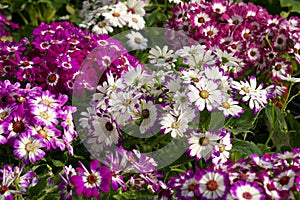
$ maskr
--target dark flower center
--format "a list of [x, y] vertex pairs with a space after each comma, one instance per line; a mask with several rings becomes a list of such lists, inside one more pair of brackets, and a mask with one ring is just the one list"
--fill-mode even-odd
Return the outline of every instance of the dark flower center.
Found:
[[255, 51], [251, 51], [250, 54], [252, 57], [256, 55], [256, 52]]
[[282, 185], [287, 185], [289, 183], [290, 177], [288, 176], [284, 176], [280, 178], [279, 183]]
[[94, 174], [90, 174], [87, 179], [88, 183], [93, 184], [95, 184], [97, 180], [97, 178]]
[[25, 131], [25, 126], [23, 122], [21, 121], [17, 121], [13, 122], [12, 128], [15, 133], [20, 133], [24, 131]]
[[189, 29], [190, 28], [186, 25], [184, 25], [183, 28], [184, 31], [188, 31]]
[[231, 47], [232, 49], [236, 49], [237, 47], [237, 45], [236, 44], [232, 44]]
[[31, 64], [27, 61], [25, 61], [21, 64], [25, 67], [27, 67]]
[[249, 33], [244, 33], [243, 36], [246, 40], [249, 36]]
[[252, 197], [251, 193], [247, 192], [244, 192], [242, 196], [243, 196], [244, 199], [251, 200], [252, 198]]
[[276, 72], [277, 71], [281, 70], [282, 66], [281, 64], [277, 64], [275, 67]]
[[128, 12], [132, 12], [130, 13], [135, 14], [135, 12], [134, 8], [128, 8]]
[[121, 16], [120, 13], [119, 13], [116, 12], [112, 14], [114, 18], [115, 17], [120, 17]]
[[209, 138], [205, 137], [201, 137], [199, 141], [199, 144], [203, 146], [207, 146], [210, 142]]
[[6, 186], [1, 186], [0, 189], [0, 194], [4, 194], [9, 188]]
[[204, 23], [205, 21], [206, 20], [202, 17], [199, 17], [198, 19], [198, 23]]
[[109, 122], [106, 122], [105, 127], [108, 131], [112, 131], [114, 129], [113, 125]]
[[149, 118], [150, 114], [149, 110], [147, 109], [143, 109], [142, 112], [142, 116], [144, 119]]
[[211, 36], [215, 33], [211, 30], [210, 30], [207, 32], [208, 36]]
[[51, 83], [55, 83], [57, 79], [57, 78], [56, 74], [50, 74], [48, 77], [48, 81]]
[[188, 190], [191, 191], [195, 191], [196, 187], [198, 184], [195, 182], [192, 183], [188, 185]]
[[282, 44], [283, 43], [283, 39], [282, 38], [278, 38], [277, 41], [278, 44]]
[[239, 178], [243, 180], [247, 180], [248, 179], [248, 175], [247, 174], [241, 173], [240, 175], [239, 173]]
[[218, 187], [218, 185], [216, 181], [214, 180], [210, 180], [206, 185], [208, 190], [213, 191], [217, 189]]
[[135, 40], [134, 38], [135, 43], [140, 44], [141, 42], [141, 38], [136, 37]]

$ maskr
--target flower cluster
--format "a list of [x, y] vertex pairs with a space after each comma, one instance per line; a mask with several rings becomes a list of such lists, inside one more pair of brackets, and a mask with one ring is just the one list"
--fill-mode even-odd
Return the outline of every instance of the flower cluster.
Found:
[[23, 194], [26, 192], [29, 187], [32, 187], [36, 185], [38, 181], [38, 178], [37, 178], [35, 173], [31, 170], [26, 172], [21, 175], [23, 171], [24, 167], [24, 164], [20, 167], [16, 166], [12, 168], [9, 164], [5, 164], [3, 168], [4, 169], [0, 169], [0, 198], [3, 199], [14, 199], [14, 195]]
[[[30, 42], [25, 38], [18, 43], [14, 41], [10, 42], [8, 41], [4, 42], [0, 41], [1, 50], [0, 67], [1, 76], [6, 78], [17, 79], [22, 82], [30, 82], [33, 86], [37, 85], [56, 94], [61, 93], [72, 93], [74, 85], [74, 81], [80, 70], [81, 65], [86, 57], [92, 50], [98, 46], [103, 47], [108, 45], [113, 46], [120, 51], [124, 52], [124, 49], [117, 40], [110, 39], [108, 42], [108, 35], [95, 35], [80, 29], [68, 22], [54, 22], [50, 24], [41, 23], [38, 27], [33, 30], [32, 37], [32, 41]], [[128, 59], [134, 60], [133, 56], [128, 55], [126, 52], [122, 54], [122, 58], [112, 60], [110, 67], [113, 69], [110, 71], [116, 71], [123, 66]]]
[[19, 28], [19, 25], [14, 23], [10, 21], [4, 16], [1, 13], [0, 15], [0, 38], [10, 36], [9, 28], [10, 29], [15, 30]]
[[295, 199], [294, 193], [300, 189], [299, 153], [299, 149], [293, 149], [293, 151], [291, 152], [268, 154], [263, 155], [260, 159], [255, 153], [247, 159], [243, 159], [237, 162], [228, 162], [217, 167], [208, 167], [204, 169], [196, 169], [196, 171], [189, 170], [178, 177], [172, 177], [168, 183], [169, 190], [163, 189], [168, 192], [164, 194], [165, 198], [172, 196], [177, 199], [195, 199], [193, 198], [209, 200], [220, 199], [275, 199]]
[[80, 15], [84, 20], [79, 26], [83, 28], [87, 28], [87, 29], [92, 27], [92, 32], [99, 34], [106, 34], [113, 31], [117, 27], [121, 28], [127, 26], [135, 30], [142, 30], [145, 26], [145, 22], [143, 17], [145, 13], [144, 7], [148, 4], [144, 1], [140, 0], [131, 0], [123, 2], [122, 1], [114, 2], [109, 2], [90, 0], [88, 0], [83, 2], [82, 10], [80, 11]]
[[241, 75], [260, 75], [260, 80], [268, 85], [276, 84], [273, 88], [275, 94], [286, 89], [281, 82], [282, 79], [293, 73], [293, 66], [291, 60], [295, 59], [298, 64], [300, 63], [299, 55], [300, 41], [299, 32], [300, 34], [300, 20], [296, 17], [292, 17], [285, 19], [278, 16], [272, 16], [264, 8], [248, 3], [248, 4], [241, 2], [236, 4], [231, 1], [214, 0], [210, 2], [202, 1], [200, 3], [181, 3], [172, 9], [173, 15], [171, 19], [167, 22], [167, 27], [174, 30], [181, 31], [185, 35], [204, 45], [207, 51], [215, 51], [220, 66], [227, 73], [232, 75], [236, 78]]
[[73, 147], [71, 146], [73, 139], [78, 136], [73, 123], [73, 114], [77, 108], [66, 105], [68, 99], [68, 95], [60, 95], [56, 96], [48, 91], [44, 91], [39, 87], [32, 87], [28, 83], [24, 89], [19, 83], [12, 84], [10, 81], [6, 80], [0, 83], [0, 94], [1, 98], [0, 105], [0, 144], [2, 145], [7, 144], [14, 148], [13, 154], [19, 159], [24, 159], [26, 163], [29, 161], [32, 163], [38, 161], [46, 155], [45, 151], [50, 151], [59, 148], [62, 152], [67, 148], [70, 154], [73, 154]]

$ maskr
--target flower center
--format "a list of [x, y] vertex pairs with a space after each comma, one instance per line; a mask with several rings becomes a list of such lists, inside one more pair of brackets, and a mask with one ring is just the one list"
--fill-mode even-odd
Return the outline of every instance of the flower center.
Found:
[[211, 36], [215, 33], [211, 30], [209, 30], [207, 33], [208, 36]]
[[35, 146], [32, 142], [28, 142], [25, 146], [25, 150], [28, 152], [30, 152], [34, 151], [35, 147]]
[[255, 51], [251, 51], [250, 54], [253, 58], [256, 54], [256, 52]]
[[24, 131], [25, 131], [25, 126], [23, 122], [21, 121], [15, 121], [12, 126], [13, 131], [16, 133], [20, 133]]
[[199, 17], [198, 19], [198, 23], [204, 23], [205, 21], [206, 20], [202, 17]]
[[134, 23], [138, 23], [138, 20], [136, 18], [132, 18], [132, 20]]
[[175, 129], [179, 129], [180, 127], [180, 122], [178, 121], [174, 122], [172, 122], [171, 127], [171, 128]]
[[3, 111], [1, 112], [0, 113], [0, 119], [4, 120], [9, 114], [9, 112], [7, 111]]
[[229, 109], [231, 107], [229, 103], [225, 102], [223, 102], [222, 105], [224, 108]]
[[40, 117], [46, 120], [50, 117], [49, 116], [46, 112], [40, 112]]
[[101, 22], [99, 23], [98, 24], [99, 29], [100, 28], [104, 28], [107, 24], [105, 22]]
[[137, 37], [134, 39], [135, 43], [140, 44], [141, 43], [141, 39]]
[[120, 13], [115, 12], [111, 15], [113, 15], [113, 17], [120, 17]]
[[210, 95], [208, 91], [207, 90], [203, 90], [201, 91], [200, 92], [200, 97], [204, 99], [207, 99], [209, 96]]
[[218, 187], [218, 185], [216, 181], [214, 180], [210, 180], [206, 185], [208, 190], [213, 191], [217, 189]]
[[135, 12], [134, 8], [128, 8], [128, 12], [132, 12], [130, 13], [135, 14]]
[[246, 40], [249, 36], [249, 33], [244, 33], [243, 36]]
[[192, 183], [188, 185], [188, 190], [191, 191], [195, 191], [196, 187], [198, 184], [195, 182]]
[[90, 174], [87, 179], [88, 183], [92, 185], [96, 183], [97, 179], [97, 178], [94, 174]]
[[4, 194], [9, 188], [6, 186], [1, 186], [0, 189], [0, 194]]
[[241, 89], [246, 93], [250, 93], [250, 90], [248, 88], [242, 87]]
[[142, 112], [142, 116], [144, 119], [149, 118], [150, 114], [149, 110], [147, 109], [143, 109]]
[[48, 77], [48, 82], [51, 83], [55, 83], [57, 79], [57, 75], [55, 74], [50, 74]]
[[199, 78], [192, 78], [192, 81], [195, 82], [199, 82]]
[[282, 65], [281, 64], [277, 64], [275, 67], [275, 68], [276, 71], [280, 71], [282, 69]]
[[200, 137], [199, 144], [203, 146], [207, 146], [210, 142], [209, 138], [205, 137], [202, 137], [201, 139]]
[[188, 31], [189, 29], [190, 28], [186, 25], [184, 25], [183, 28], [184, 31]]
[[282, 185], [287, 185], [289, 183], [290, 177], [288, 176], [284, 176], [280, 178], [279, 183]]
[[43, 130], [45, 129], [41, 129], [37, 131], [39, 135], [40, 135], [44, 138], [46, 138], [48, 136], [47, 131]]
[[225, 150], [225, 149], [224, 145], [220, 145], [219, 148], [220, 153], [224, 152]]
[[126, 99], [123, 103], [124, 106], [129, 106], [127, 105], [131, 104], [132, 100], [130, 99]]
[[283, 39], [282, 38], [278, 38], [277, 41], [278, 44], [282, 44], [283, 43]]
[[242, 196], [243, 196], [243, 198], [247, 200], [251, 200], [252, 199], [252, 195], [248, 192], [244, 192]]
[[232, 49], [236, 49], [237, 47], [237, 45], [236, 44], [232, 44], [231, 47]]
[[113, 125], [109, 122], [106, 122], [105, 127], [108, 131], [112, 131], [114, 129]]

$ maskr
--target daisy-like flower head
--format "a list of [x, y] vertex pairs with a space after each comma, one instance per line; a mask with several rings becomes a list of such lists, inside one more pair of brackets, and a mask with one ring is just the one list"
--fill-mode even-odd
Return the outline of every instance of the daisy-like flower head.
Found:
[[263, 89], [263, 84], [260, 84], [257, 88], [257, 84], [256, 77], [252, 76], [250, 78], [250, 82], [249, 82], [246, 80], [238, 82], [237, 81], [233, 81], [232, 84], [232, 88], [236, 89], [239, 93], [240, 95], [244, 95], [242, 99], [244, 102], [249, 101], [249, 106], [251, 110], [255, 109], [255, 113], [256, 113], [268, 103], [267, 100], [268, 97], [266, 89]]
[[218, 108], [221, 112], [222, 111], [226, 118], [227, 117], [230, 115], [234, 117], [239, 117], [244, 111], [242, 107], [240, 105], [239, 107], [239, 102], [232, 99], [230, 96], [226, 95], [224, 96], [226, 96], [221, 104]]
[[0, 199], [3, 200], [9, 199], [14, 199], [14, 194], [21, 194], [21, 192], [16, 190], [12, 189], [13, 183], [17, 177], [18, 177], [22, 170], [17, 173], [15, 170], [14, 172], [12, 168], [10, 165], [6, 164], [5, 164], [3, 169], [0, 169], [0, 174], [2, 174], [1, 180], [0, 183]]
[[100, 167], [99, 165], [99, 161], [97, 160], [92, 160], [90, 164], [90, 171], [86, 169], [86, 167], [79, 161], [81, 168], [76, 168], [78, 175], [71, 176], [70, 179], [71, 183], [75, 186], [77, 195], [78, 195], [82, 194], [84, 197], [89, 198], [95, 197], [96, 198], [101, 198], [101, 196], [98, 190], [99, 189], [105, 193], [109, 192], [110, 188], [111, 178], [111, 173], [107, 167], [105, 166]]
[[272, 72], [271, 70], [272, 77], [279, 79], [280, 79], [281, 76], [287, 76], [291, 70], [290, 67], [291, 63], [285, 61], [285, 59], [280, 59], [279, 61], [278, 59], [272, 67]]
[[58, 124], [58, 120], [57, 119], [58, 115], [56, 111], [52, 108], [42, 104], [39, 104], [39, 105], [32, 107], [31, 113], [34, 115], [34, 118], [39, 124], [44, 125], [51, 126], [49, 125], [54, 125]]
[[156, 48], [151, 48], [151, 50], [149, 52], [150, 55], [148, 57], [151, 64], [155, 64], [153, 65], [159, 67], [165, 66], [164, 67], [170, 68], [171, 65], [177, 60], [173, 50], [168, 50], [168, 46], [164, 46], [162, 49], [158, 46], [154, 47]]
[[193, 24], [198, 27], [199, 27], [210, 21], [211, 21], [211, 19], [207, 13], [203, 12], [200, 12], [198, 13], [194, 15], [193, 14], [192, 20]]
[[139, 113], [139, 119], [143, 120], [141, 121], [139, 129], [141, 134], [144, 134], [150, 129], [154, 126], [156, 125], [157, 117], [158, 117], [157, 108], [153, 103], [152, 101], [145, 102], [143, 101], [140, 106]]
[[230, 136], [230, 132], [228, 132], [220, 141], [220, 143], [216, 144], [214, 147], [214, 153], [212, 155], [212, 161], [214, 165], [219, 165], [224, 163], [229, 159], [230, 155], [229, 151], [232, 149], [231, 139]]
[[50, 93], [50, 91], [46, 90], [48, 91], [44, 91], [40, 94], [42, 95], [38, 95], [34, 96], [34, 98], [29, 100], [29, 104], [30, 103], [35, 105], [42, 104], [55, 109], [56, 108], [58, 107], [60, 103], [55, 96], [55, 95]]
[[61, 193], [60, 194], [60, 198], [63, 200], [71, 200], [73, 199], [72, 196], [74, 186], [73, 185], [70, 180], [70, 176], [71, 177], [75, 175], [76, 175], [75, 169], [70, 165], [68, 166], [63, 166], [64, 176], [60, 173], [59, 175], [61, 179], [61, 183], [59, 184], [58, 189]]
[[274, 184], [277, 190], [282, 191], [287, 190], [285, 191], [293, 190], [293, 189], [295, 185], [295, 180], [296, 172], [292, 169], [287, 169], [282, 171], [273, 178], [274, 182]]
[[219, 169], [220, 170], [214, 170], [214, 168], [213, 167], [209, 168], [210, 169], [200, 171], [199, 176], [196, 176], [196, 180], [198, 181], [200, 187], [196, 187], [196, 191], [200, 199], [207, 200], [211, 200], [224, 199], [229, 191], [229, 181], [227, 173], [224, 172]]
[[141, 34], [142, 33], [132, 31], [126, 35], [126, 38], [129, 40], [126, 42], [129, 47], [133, 50], [144, 50], [148, 47], [147, 46], [148, 39], [143, 37]]
[[99, 22], [95, 25], [93, 26], [92, 31], [93, 33], [98, 34], [107, 34], [113, 31], [113, 29], [107, 20], [105, 20], [100, 22]]
[[214, 151], [214, 145], [216, 145], [221, 138], [221, 137], [218, 133], [214, 133], [210, 131], [205, 132], [207, 133], [196, 132], [192, 132], [190, 137], [186, 140], [189, 144], [190, 145], [187, 150], [188, 154], [192, 157], [196, 157], [196, 160], [200, 160], [202, 158], [207, 161], [211, 156]]
[[263, 171], [262, 174], [263, 186], [266, 193], [269, 198], [274, 199], [280, 199], [280, 194], [278, 190], [275, 186], [273, 178], [267, 173], [269, 172]]
[[128, 27], [130, 27], [134, 29], [135, 30], [142, 30], [145, 26], [145, 22], [143, 18], [144, 17], [139, 16], [141, 15], [133, 14], [129, 13], [128, 16]]
[[187, 94], [188, 97], [190, 102], [195, 102], [195, 104], [199, 110], [199, 111], [203, 111], [205, 108], [209, 111], [211, 111], [215, 108], [220, 104], [222, 103], [222, 90], [218, 90], [219, 84], [213, 80], [209, 80], [203, 77], [201, 77], [199, 81], [195, 83], [188, 86], [189, 91]]
[[147, 82], [150, 81], [151, 76], [150, 78], [149, 74], [146, 74], [146, 72], [143, 68], [142, 65], [139, 64], [139, 65], [135, 67], [129, 66], [128, 71], [127, 71], [123, 73], [121, 78], [122, 78], [124, 83], [129, 87], [136, 87], [138, 88], [142, 86]]
[[240, 200], [253, 200], [251, 199], [264, 200], [265, 198], [265, 194], [263, 194], [263, 190], [256, 182], [242, 181], [237, 181], [239, 182], [235, 182], [231, 188], [231, 193], [233, 194], [234, 198], [236, 198]]
[[29, 123], [29, 119], [28, 118], [23, 115], [25, 114], [19, 113], [14, 113], [12, 120], [9, 123], [7, 129], [9, 134], [7, 138], [9, 139], [13, 138], [11, 139], [18, 138], [16, 137], [23, 133], [27, 133], [29, 131], [28, 127]]
[[144, 8], [147, 4], [147, 2], [146, 1], [138, 0], [129, 0], [125, 2], [128, 4], [126, 4], [128, 8], [128, 12], [132, 13], [133, 14], [137, 14], [141, 16], [144, 16], [146, 12], [145, 12]]
[[20, 135], [18, 140], [16, 140], [14, 146], [15, 150], [13, 152], [16, 156], [17, 158], [21, 159], [25, 158], [25, 162], [28, 162], [28, 160], [33, 163], [39, 160], [45, 156], [45, 153], [41, 148], [45, 147], [45, 144], [40, 140], [31, 135], [31, 134], [26, 133]]
[[258, 62], [261, 58], [262, 55], [261, 54], [260, 46], [255, 44], [251, 44], [247, 49], [246, 51], [246, 55], [248, 59], [248, 61], [250, 61], [252, 63]]
[[123, 2], [119, 2], [118, 4], [111, 6], [111, 11], [103, 13], [102, 15], [105, 17], [105, 21], [106, 20], [115, 27], [119, 27], [121, 28], [125, 25], [126, 25], [128, 17], [127, 11], [127, 7], [126, 6]]
[[289, 74], [286, 75], [288, 76], [281, 76], [280, 78], [283, 80], [295, 83], [299, 83], [300, 82], [300, 78], [293, 77]]

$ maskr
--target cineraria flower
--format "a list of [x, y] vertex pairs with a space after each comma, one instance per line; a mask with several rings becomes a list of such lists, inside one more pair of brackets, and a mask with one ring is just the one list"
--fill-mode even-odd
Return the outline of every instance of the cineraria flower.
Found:
[[0, 169], [0, 174], [2, 174], [2, 176], [0, 179], [2, 181], [0, 185], [0, 199], [3, 200], [10, 199], [14, 199], [14, 195], [12, 194], [21, 194], [21, 192], [14, 189], [13, 190], [13, 185], [12, 185], [15, 180], [20, 174], [22, 170], [18, 172], [13, 170], [11, 166], [5, 163], [3, 169]]
[[172, 113], [172, 111], [168, 113], [161, 119], [160, 124], [162, 125], [161, 129], [165, 129], [164, 133], [170, 133], [173, 138], [178, 137], [176, 136], [183, 137], [188, 128], [188, 122], [187, 115], [191, 113], [185, 113], [179, 110], [174, 110]]
[[138, 0], [129, 0], [125, 2], [128, 4], [126, 4], [128, 8], [128, 12], [130, 12], [134, 14], [139, 14], [137, 15], [143, 16], [145, 15], [145, 11], [144, 8], [147, 4], [147, 2], [146, 1]]
[[144, 17], [139, 16], [141, 15], [133, 14], [129, 13], [128, 16], [128, 27], [130, 27], [136, 30], [140, 30], [144, 28], [145, 26], [145, 22], [143, 18]]
[[237, 101], [235, 101], [230, 97], [226, 95], [224, 95], [228, 97], [226, 97], [218, 108], [218, 109], [222, 111], [226, 118], [227, 117], [230, 115], [234, 117], [239, 117], [244, 111], [242, 107], [238, 105], [240, 103]]
[[287, 81], [295, 83], [299, 83], [300, 82], [300, 78], [297, 78], [293, 77], [289, 74], [286, 76], [280, 76], [281, 79]]
[[143, 37], [144, 36], [140, 34], [142, 33], [132, 31], [126, 35], [126, 38], [129, 40], [126, 42], [129, 47], [133, 50], [144, 50], [148, 47], [147, 46], [148, 39]]
[[242, 181], [237, 181], [239, 182], [235, 182], [231, 188], [231, 192], [235, 198], [242, 200], [246, 200], [253, 199], [261, 200], [265, 199], [265, 194], [263, 194], [263, 190], [256, 182]]
[[260, 84], [257, 88], [257, 84], [256, 77], [252, 76], [250, 78], [250, 82], [244, 81], [236, 82], [238, 81], [233, 81], [232, 84], [232, 88], [238, 90], [239, 94], [243, 95], [243, 96], [242, 100], [246, 102], [247, 101], [249, 101], [249, 106], [251, 110], [255, 109], [255, 113], [256, 113], [268, 103], [267, 100], [267, 90], [262, 88], [264, 84]]
[[83, 164], [79, 161], [80, 164], [82, 168], [76, 168], [76, 171], [80, 174], [72, 176], [70, 178], [71, 183], [75, 186], [77, 195], [82, 195], [87, 198], [101, 198], [101, 196], [99, 193], [98, 189], [106, 193], [109, 192], [110, 188], [111, 178], [111, 173], [107, 167], [105, 166], [100, 167], [99, 165], [99, 161], [97, 160], [92, 160], [90, 163], [90, 170], [92, 171], [88, 171]]
[[214, 147], [214, 153], [212, 155], [212, 161], [214, 165], [219, 165], [224, 163], [229, 159], [230, 155], [231, 154], [227, 151], [230, 151], [232, 148], [231, 140], [230, 136], [230, 132], [228, 132], [220, 141], [220, 143], [217, 143]]
[[37, 161], [38, 160], [39, 160], [45, 156], [45, 153], [41, 148], [45, 147], [44, 143], [29, 134], [28, 134], [24, 133], [26, 134], [22, 134], [18, 137], [20, 138], [16, 140], [14, 146], [15, 150], [13, 152], [19, 159], [23, 159], [24, 158], [27, 163], [28, 159], [32, 163]]
[[214, 150], [214, 145], [216, 145], [219, 139], [220, 140], [221, 139], [220, 135], [218, 135], [212, 132], [208, 131], [205, 133], [197, 132], [193, 132], [191, 133], [191, 137], [187, 139], [187, 141], [190, 145], [187, 150], [187, 151], [191, 157], [196, 157], [196, 160], [200, 160], [202, 157], [206, 161], [210, 158]]
[[211, 200], [224, 199], [226, 196], [229, 190], [228, 186], [229, 182], [227, 173], [220, 171], [222, 170], [216, 170], [215, 172], [214, 168], [209, 168], [211, 169], [201, 171], [199, 176], [196, 176], [196, 180], [198, 181], [199, 187], [196, 187], [196, 191], [199, 195], [201, 199], [206, 200]]
[[289, 66], [290, 65], [286, 62], [279, 60], [272, 66], [272, 72], [271, 70], [272, 77], [276, 78], [280, 78], [282, 76], [287, 76], [288, 72], [290, 71]]
[[128, 17], [127, 11], [127, 7], [121, 2], [119, 2], [119, 3], [113, 6], [111, 10], [111, 11], [103, 13], [102, 15], [105, 17], [105, 21], [106, 20], [115, 27], [117, 27], [117, 26], [121, 28], [122, 27], [125, 25], [126, 25]]
[[150, 55], [148, 56], [149, 60], [149, 62], [155, 66], [160, 67], [165, 67], [170, 68], [171, 65], [177, 60], [173, 50], [168, 50], [168, 46], [165, 45], [162, 49], [158, 46], [154, 47], [156, 48], [151, 48], [149, 52]]
[[128, 71], [123, 73], [122, 76], [123, 82], [129, 87], [133, 86], [138, 88], [142, 86], [147, 82], [150, 81], [150, 77], [151, 78], [148, 74], [147, 75], [145, 69], [144, 71], [142, 67], [139, 63], [139, 65], [135, 67], [129, 66]]
[[293, 186], [294, 188], [295, 183], [294, 181], [296, 173], [293, 169], [286, 169], [288, 170], [284, 170], [275, 176], [274, 175], [273, 181], [274, 179], [274, 186], [275, 186], [277, 190], [281, 191], [285, 190], [288, 191], [292, 189]]
[[35, 115], [34, 118], [36, 120], [43, 125], [49, 125], [58, 124], [57, 115], [56, 111], [52, 108], [44, 105], [42, 104], [36, 105], [38, 106], [33, 107], [31, 112]]
[[149, 102], [145, 102], [141, 103], [141, 107], [139, 115], [140, 115], [141, 120], [142, 120], [140, 125], [139, 128], [141, 134], [145, 134], [146, 132], [147, 131], [154, 126], [157, 119], [158, 114], [157, 113], [157, 109], [155, 105], [154, 105], [152, 101], [147, 101]]
[[218, 89], [219, 85], [219, 84], [214, 81], [201, 77], [199, 81], [189, 85], [188, 88], [191, 91], [187, 93], [190, 102], [195, 102], [195, 104], [199, 110], [199, 111], [203, 111], [206, 107], [208, 111], [212, 111], [212, 109], [217, 107], [218, 105], [222, 103], [222, 91]]
[[100, 22], [99, 22], [95, 25], [93, 26], [92, 31], [93, 33], [100, 34], [108, 34], [109, 32], [113, 32], [113, 28], [112, 28], [107, 20], [105, 20]]
[[60, 198], [63, 200], [71, 200], [73, 199], [72, 196], [74, 186], [72, 184], [70, 180], [70, 176], [71, 177], [75, 175], [76, 175], [75, 169], [70, 165], [68, 166], [70, 167], [65, 166], [63, 167], [64, 175], [66, 176], [63, 176], [60, 172], [59, 174], [61, 181], [58, 187], [58, 189], [61, 193], [60, 194]]

